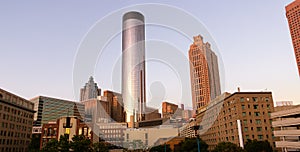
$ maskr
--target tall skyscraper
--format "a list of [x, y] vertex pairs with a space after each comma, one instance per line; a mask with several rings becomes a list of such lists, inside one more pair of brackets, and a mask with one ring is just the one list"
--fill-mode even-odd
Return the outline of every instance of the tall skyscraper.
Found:
[[192, 89], [192, 95], [193, 109], [196, 110], [208, 104], [210, 100], [221, 94], [220, 83], [218, 64], [218, 59], [215, 53], [211, 50], [211, 46], [208, 42], [204, 43], [203, 40], [203, 36], [199, 35], [194, 37], [194, 41], [193, 43], [190, 47], [189, 53], [190, 69], [191, 85]]
[[300, 0], [295, 0], [295, 1], [286, 6], [286, 17], [287, 17], [290, 30], [292, 41], [294, 49], [296, 60], [299, 74], [300, 76], [300, 24]]
[[123, 17], [122, 45], [122, 92], [123, 98], [126, 114], [126, 122], [130, 122], [129, 126], [133, 127], [133, 123], [139, 121], [145, 120], [145, 116], [144, 113], [146, 97], [145, 94], [145, 41], [144, 43], [145, 38], [145, 34], [144, 17], [141, 13], [137, 12], [127, 12]]
[[88, 83], [86, 83], [84, 87], [81, 89], [80, 90], [80, 101], [83, 101], [91, 99], [96, 99], [98, 95], [99, 97], [101, 94], [101, 90], [102, 89], [98, 88], [97, 83], [95, 83], [93, 78], [92, 75], [89, 79]]

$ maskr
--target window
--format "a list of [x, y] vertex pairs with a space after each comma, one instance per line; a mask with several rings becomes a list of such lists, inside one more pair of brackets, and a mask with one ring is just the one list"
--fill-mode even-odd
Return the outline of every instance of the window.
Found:
[[267, 103], [269, 101], [269, 97], [266, 97], [265, 100]]
[[247, 120], [243, 120], [244, 125], [247, 125]]
[[263, 135], [258, 135], [258, 139], [261, 140], [263, 139]]
[[258, 98], [256, 97], [252, 97], [252, 100], [255, 102], [259, 101], [258, 100]]
[[246, 134], [246, 139], [250, 139], [248, 134], [247, 136]]
[[260, 119], [256, 119], [256, 124], [261, 124], [261, 120]]
[[244, 130], [246, 132], [248, 132], [248, 127], [245, 127]]
[[259, 132], [262, 131], [262, 127], [257, 127], [257, 131]]
[[269, 110], [270, 109], [270, 105], [268, 103], [267, 105], [267, 109]]
[[249, 112], [249, 116], [251, 116], [251, 112]]
[[242, 105], [242, 109], [244, 110], [245, 109], [245, 105]]
[[253, 105], [254, 109], [258, 109], [258, 105]]
[[245, 99], [248, 101], [250, 101], [250, 99], [248, 98]]
[[240, 100], [242, 102], [244, 102], [244, 97], [241, 97]]
[[260, 116], [260, 112], [255, 112], [255, 116]]
[[246, 112], [244, 112], [243, 111], [242, 116], [246, 116]]

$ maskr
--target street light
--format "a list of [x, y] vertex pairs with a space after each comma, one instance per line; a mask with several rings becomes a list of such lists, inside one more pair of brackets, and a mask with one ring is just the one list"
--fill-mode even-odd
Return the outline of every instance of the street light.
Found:
[[199, 134], [197, 134], [197, 130], [202, 129], [202, 126], [198, 125], [194, 125], [193, 128], [193, 129], [195, 132], [195, 134], [197, 142], [198, 148], [198, 152], [200, 152], [200, 147]]

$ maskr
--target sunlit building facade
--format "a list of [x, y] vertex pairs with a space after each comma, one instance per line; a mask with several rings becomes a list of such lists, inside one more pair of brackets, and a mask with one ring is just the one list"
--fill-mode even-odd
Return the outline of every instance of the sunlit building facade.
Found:
[[209, 102], [209, 101], [213, 99], [217, 96], [221, 94], [220, 81], [218, 63], [218, 59], [215, 53], [212, 51], [211, 46], [208, 42], [204, 43], [203, 41], [203, 37], [200, 35], [194, 37], [194, 41], [192, 45], [191, 44], [189, 52], [190, 70], [191, 83], [192, 91], [192, 95], [193, 109], [195, 110], [199, 110], [199, 108], [206, 106]]
[[300, 76], [300, 24], [300, 0], [295, 0], [295, 1], [286, 6], [286, 15], [288, 22], [290, 31], [295, 54], [296, 60], [297, 65], [299, 74]]

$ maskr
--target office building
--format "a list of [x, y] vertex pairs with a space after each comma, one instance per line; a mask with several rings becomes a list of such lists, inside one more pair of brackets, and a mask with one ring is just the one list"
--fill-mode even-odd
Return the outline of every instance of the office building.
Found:
[[63, 116], [75, 116], [82, 120], [84, 120], [85, 115], [84, 106], [84, 105], [78, 102], [71, 101], [60, 99], [49, 97], [41, 96], [39, 96], [29, 100], [34, 103], [34, 109], [36, 112], [34, 115], [34, 126], [42, 126], [42, 124], [47, 123], [51, 121], [55, 121], [59, 118]]
[[300, 151], [300, 140], [299, 142], [300, 136], [300, 106], [283, 106], [281, 107], [286, 107], [285, 109], [281, 108], [280, 110], [273, 113], [271, 115], [272, 121], [273, 119], [272, 125], [274, 129], [275, 142], [276, 148], [280, 151], [284, 152], [291, 151]]
[[208, 104], [210, 100], [214, 99], [217, 96], [221, 94], [220, 81], [218, 65], [218, 59], [215, 53], [212, 51], [211, 46], [208, 42], [204, 43], [203, 41], [203, 37], [200, 35], [194, 37], [194, 41], [189, 50], [190, 71], [192, 95], [193, 109], [197, 111], [200, 108]]
[[134, 122], [141, 121], [145, 120], [144, 112], [146, 104], [145, 81], [145, 41], [145, 34], [144, 17], [141, 13], [137, 12], [127, 12], [123, 17], [122, 43], [122, 93], [126, 115], [126, 121], [129, 125], [129, 127], [134, 127]]
[[[271, 118], [271, 114], [274, 110], [273, 104], [272, 93], [270, 92], [236, 92], [232, 94], [226, 93], [219, 96], [213, 100], [206, 106], [201, 109], [197, 115], [195, 120], [180, 129], [180, 135], [183, 136], [196, 137], [194, 136], [200, 135], [201, 139], [205, 141], [209, 146], [209, 150], [214, 149], [216, 145], [220, 142], [231, 142], [242, 147], [244, 146], [248, 139], [252, 140], [256, 139], [260, 141], [267, 140], [274, 148], [274, 141], [272, 131]], [[194, 131], [192, 126], [200, 126], [199, 130]]]
[[98, 95], [99, 97], [101, 94], [101, 90], [102, 89], [98, 88], [97, 83], [95, 83], [93, 78], [92, 75], [89, 79], [88, 83], [86, 83], [84, 87], [80, 89], [80, 101], [84, 101], [90, 99], [96, 99]]
[[291, 35], [293, 45], [294, 49], [294, 51], [296, 59], [296, 64], [298, 68], [299, 76], [300, 74], [300, 25], [299, 27], [300, 21], [300, 0], [295, 0], [295, 1], [291, 3], [285, 7], [286, 11], [286, 15], [288, 22]]
[[30, 143], [32, 135], [33, 116], [34, 112], [33, 107], [34, 109], [34, 104], [31, 102], [23, 98], [2, 89], [0, 89], [0, 151], [11, 152], [23, 152], [27, 151], [28, 146]]

